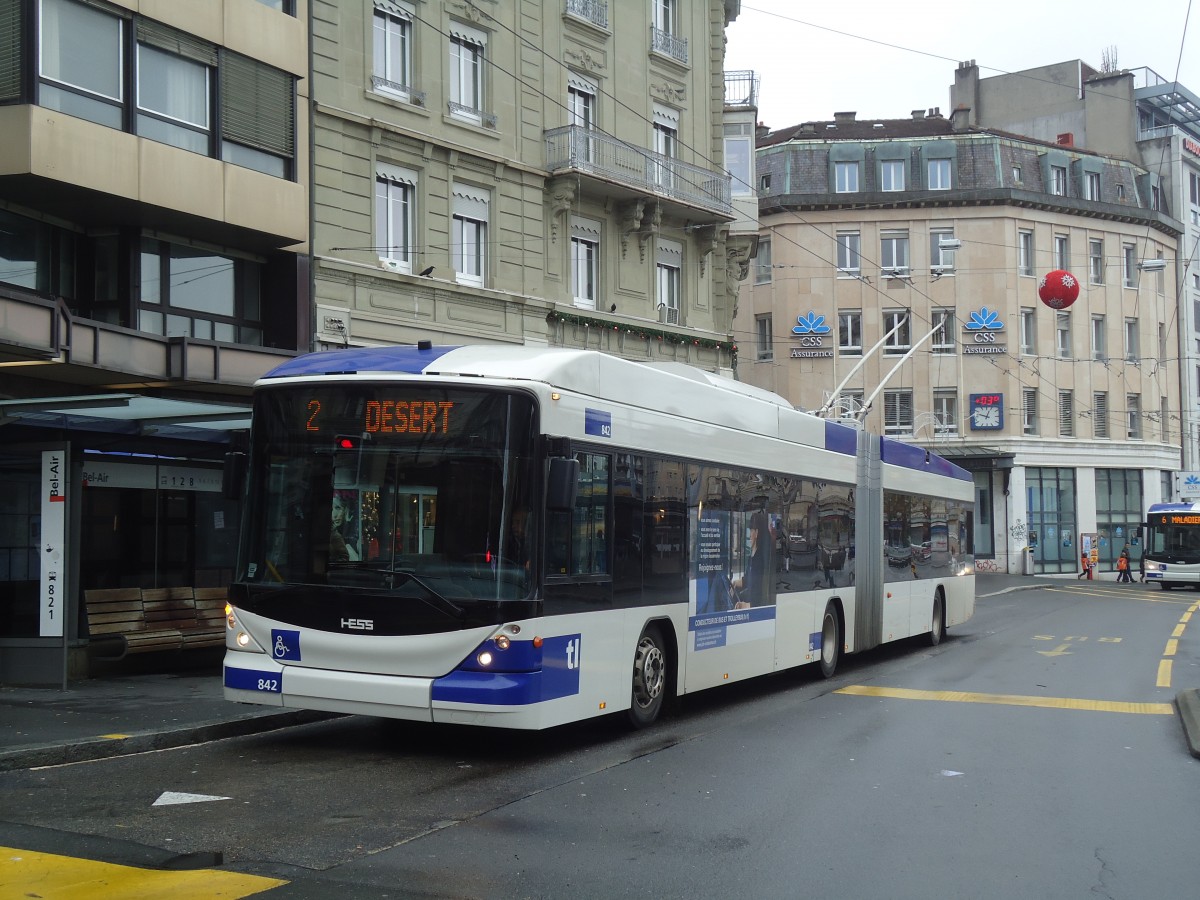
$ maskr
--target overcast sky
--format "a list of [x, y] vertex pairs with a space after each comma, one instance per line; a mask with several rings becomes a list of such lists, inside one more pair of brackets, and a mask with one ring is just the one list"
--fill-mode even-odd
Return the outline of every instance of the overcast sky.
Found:
[[856, 111], [860, 118], [906, 118], [913, 109], [939, 107], [943, 115], [949, 115], [949, 90], [959, 60], [976, 60], [982, 77], [1078, 58], [1099, 69], [1107, 49], [1115, 48], [1117, 67], [1129, 69], [1146, 67], [1200, 95], [1200, 0], [1189, 13], [1190, 0], [957, 0], [923, 0], [906, 6], [891, 0], [838, 0], [823, 3], [800, 0], [743, 0], [739, 17], [727, 29], [726, 71], [754, 70], [760, 78], [759, 120], [775, 130], [808, 120], [831, 120], [835, 111]]

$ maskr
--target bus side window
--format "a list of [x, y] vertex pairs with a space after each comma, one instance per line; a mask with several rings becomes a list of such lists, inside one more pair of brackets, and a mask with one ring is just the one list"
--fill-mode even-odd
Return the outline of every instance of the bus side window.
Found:
[[579, 453], [580, 468], [575, 508], [570, 512], [550, 512], [547, 517], [547, 576], [601, 576], [610, 574], [608, 539], [610, 532], [610, 457], [603, 454]]

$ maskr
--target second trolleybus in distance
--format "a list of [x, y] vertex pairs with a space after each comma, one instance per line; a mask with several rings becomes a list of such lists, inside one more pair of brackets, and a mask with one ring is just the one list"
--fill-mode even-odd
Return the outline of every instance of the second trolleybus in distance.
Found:
[[1145, 527], [1145, 539], [1142, 558], [1146, 582], [1158, 584], [1163, 591], [1179, 585], [1200, 586], [1200, 503], [1160, 503], [1149, 505]]
[[555, 349], [425, 346], [332, 351], [296, 358], [270, 372], [256, 384], [248, 459], [230, 466], [232, 481], [246, 480], [238, 565], [231, 588], [223, 689], [228, 700], [418, 720], [535, 729], [620, 711], [642, 726], [656, 720], [666, 698], [810, 663], [832, 676], [842, 654], [925, 633], [934, 644], [973, 613], [972, 480], [966, 472], [932, 453], [797, 411], [777, 395], [680, 364], [640, 364], [596, 352]]

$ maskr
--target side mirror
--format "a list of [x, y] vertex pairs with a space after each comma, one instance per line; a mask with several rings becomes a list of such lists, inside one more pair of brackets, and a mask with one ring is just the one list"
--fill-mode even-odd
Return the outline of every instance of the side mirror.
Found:
[[222, 482], [222, 487], [224, 498], [232, 500], [240, 500], [243, 494], [248, 467], [248, 458], [246, 453], [238, 451], [225, 453]]
[[577, 495], [580, 466], [578, 459], [559, 457], [550, 457], [546, 505], [548, 511], [568, 512], [574, 509]]

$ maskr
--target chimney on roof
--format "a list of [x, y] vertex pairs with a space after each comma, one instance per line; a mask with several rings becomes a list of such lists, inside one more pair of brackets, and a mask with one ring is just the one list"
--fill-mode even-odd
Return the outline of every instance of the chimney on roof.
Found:
[[847, 124], [855, 122], [856, 118], [856, 111], [834, 112], [834, 122], [840, 124]]
[[958, 105], [952, 112], [950, 118], [951, 130], [955, 133], [961, 133], [967, 131], [971, 126], [971, 110], [967, 107], [963, 105]]
[[761, 139], [770, 133], [770, 128], [760, 121], [756, 126], [755, 135], [757, 139]]
[[1073, 133], [1069, 132], [1057, 134], [1056, 143], [1059, 145], [1069, 147], [1074, 147], [1074, 142]]
[[926, 115], [927, 118], [942, 118], [939, 107], [935, 107], [929, 109]]
[[921, 109], [913, 109], [910, 114], [913, 121], [918, 121], [924, 118], [925, 114], [925, 110]]
[[799, 133], [804, 134], [815, 134], [817, 130], [816, 127], [816, 123], [812, 122], [805, 122], [800, 125]]

